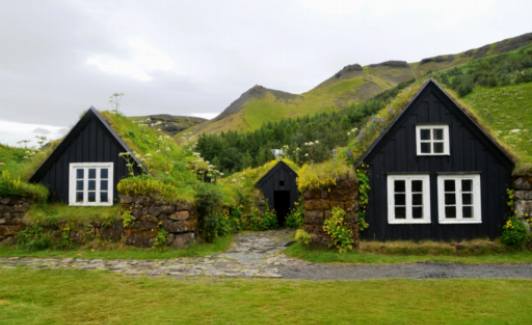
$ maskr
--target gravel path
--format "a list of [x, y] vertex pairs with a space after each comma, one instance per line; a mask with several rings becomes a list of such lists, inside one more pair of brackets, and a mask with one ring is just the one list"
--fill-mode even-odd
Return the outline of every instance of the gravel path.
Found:
[[21, 257], [0, 258], [0, 267], [10, 267], [25, 266], [38, 269], [48, 269], [65, 268], [87, 270], [105, 270], [133, 275], [166, 276], [180, 277], [195, 276], [256, 277], [321, 280], [330, 279], [340, 280], [353, 279], [406, 278], [416, 279], [437, 278], [527, 278], [532, 279], [532, 264], [513, 264], [473, 265], [422, 263], [378, 265], [321, 264], [308, 262], [288, 257], [282, 253], [285, 246], [291, 239], [292, 231], [275, 231], [244, 233], [237, 235], [231, 248], [226, 252], [210, 256], [161, 260], [112, 260], [69, 258], [43, 258]]

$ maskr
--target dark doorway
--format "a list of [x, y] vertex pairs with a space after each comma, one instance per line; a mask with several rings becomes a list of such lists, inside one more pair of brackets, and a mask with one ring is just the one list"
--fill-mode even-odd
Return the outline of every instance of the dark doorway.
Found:
[[274, 191], [274, 209], [276, 213], [278, 220], [278, 222], [280, 226], [284, 226], [286, 217], [289, 212], [291, 203], [290, 198], [290, 191]]

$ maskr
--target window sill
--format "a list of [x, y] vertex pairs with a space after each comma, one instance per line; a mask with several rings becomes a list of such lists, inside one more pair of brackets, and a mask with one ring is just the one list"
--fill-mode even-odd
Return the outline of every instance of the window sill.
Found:
[[393, 225], [400, 225], [417, 224], [430, 224], [431, 222], [430, 218], [429, 220], [388, 220], [388, 224]]
[[113, 204], [113, 202], [108, 202], [110, 203], [69, 203], [69, 206], [86, 207], [103, 206], [112, 206]]
[[476, 220], [450, 220], [444, 219], [446, 220], [439, 219], [438, 222], [440, 224], [481, 224], [482, 222], [482, 220], [474, 219]]

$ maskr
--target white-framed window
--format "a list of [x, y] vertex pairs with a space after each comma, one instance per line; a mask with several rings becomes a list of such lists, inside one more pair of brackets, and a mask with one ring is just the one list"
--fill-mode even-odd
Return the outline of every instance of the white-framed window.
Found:
[[471, 175], [442, 175], [438, 176], [438, 193], [439, 208], [438, 206], [439, 223], [443, 224], [466, 223], [482, 223], [481, 212], [481, 198], [480, 175], [476, 174]]
[[388, 224], [423, 224], [431, 222], [430, 211], [430, 180], [429, 175], [388, 175], [387, 180], [388, 208]]
[[422, 156], [427, 155], [427, 156], [450, 155], [449, 133], [449, 125], [416, 125], [416, 148], [418, 156]]
[[113, 205], [113, 172], [114, 166], [113, 162], [93, 162], [87, 163], [83, 163], [70, 163], [69, 177], [70, 181], [69, 186], [69, 204], [79, 206], [88, 206]]

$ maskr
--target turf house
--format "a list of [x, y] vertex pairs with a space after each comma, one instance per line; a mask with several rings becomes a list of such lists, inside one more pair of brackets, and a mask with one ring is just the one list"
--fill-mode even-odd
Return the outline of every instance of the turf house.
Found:
[[370, 227], [362, 234], [369, 239], [385, 240], [408, 239], [424, 239], [447, 240], [498, 236], [507, 217], [506, 192], [512, 181], [513, 160], [509, 154], [461, 107], [433, 81], [429, 80], [371, 145], [358, 161], [367, 165], [371, 189], [369, 196], [366, 219]]

